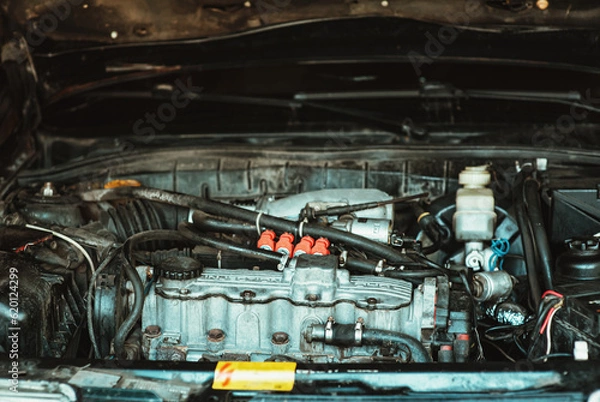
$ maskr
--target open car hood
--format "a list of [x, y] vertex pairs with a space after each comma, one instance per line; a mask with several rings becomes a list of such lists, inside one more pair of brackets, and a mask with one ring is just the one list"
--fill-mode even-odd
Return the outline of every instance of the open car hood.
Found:
[[125, 2], [117, 0], [2, 0], [0, 3], [10, 29], [30, 35], [28, 42], [48, 39], [64, 42], [111, 43], [132, 43], [220, 36], [273, 25], [315, 20], [377, 16], [405, 18], [430, 22], [493, 29], [506, 26], [549, 28], [584, 28], [595, 27], [600, 15], [600, 5], [594, 1], [586, 0], [563, 2], [556, 1], [472, 0], [420, 0], [398, 1], [286, 0], [133, 0]]

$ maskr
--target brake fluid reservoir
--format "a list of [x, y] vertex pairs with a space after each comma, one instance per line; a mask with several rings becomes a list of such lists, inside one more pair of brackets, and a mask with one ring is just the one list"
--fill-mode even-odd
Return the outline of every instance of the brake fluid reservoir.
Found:
[[466, 167], [459, 175], [459, 184], [464, 186], [457, 191], [456, 200], [456, 211], [453, 217], [453, 226], [456, 240], [466, 242], [491, 240], [494, 236], [494, 231], [496, 219], [494, 195], [491, 189], [487, 187], [490, 182], [490, 174], [487, 170], [487, 166], [477, 166], [475, 167]]

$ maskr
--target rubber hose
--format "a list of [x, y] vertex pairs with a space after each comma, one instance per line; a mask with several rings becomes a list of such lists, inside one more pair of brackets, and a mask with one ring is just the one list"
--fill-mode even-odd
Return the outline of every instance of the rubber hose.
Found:
[[192, 215], [192, 219], [194, 226], [203, 231], [209, 232], [234, 234], [257, 235], [257, 231], [256, 226], [245, 223], [235, 222], [228, 219], [220, 218], [209, 215], [201, 211], [194, 211]]
[[432, 362], [432, 358], [421, 342], [411, 336], [391, 331], [379, 330], [372, 330], [370, 329], [363, 332], [362, 339], [363, 344], [376, 345], [378, 346], [389, 347], [396, 345], [406, 347], [410, 350], [412, 361], [420, 363]]
[[553, 289], [552, 266], [552, 256], [543, 217], [541, 201], [539, 191], [539, 186], [538, 182], [532, 179], [527, 179], [524, 183], [524, 194], [528, 215], [531, 222], [532, 233], [534, 238], [544, 286], [544, 290]]
[[530, 294], [535, 307], [539, 306], [541, 294], [541, 290], [537, 274], [536, 265], [536, 261], [535, 246], [531, 235], [530, 222], [527, 215], [524, 200], [523, 183], [524, 185], [523, 174], [522, 170], [516, 178], [516, 183], [514, 188], [513, 197], [515, 212], [516, 217], [521, 236], [523, 251], [524, 255], [528, 280], [531, 292]]
[[260, 249], [251, 249], [217, 239], [194, 231], [192, 225], [182, 221], [178, 226], [178, 232], [187, 239], [193, 242], [225, 251], [229, 251], [247, 257], [260, 260], [281, 263], [282, 261], [283, 255], [278, 253]]
[[296, 235], [309, 235], [313, 237], [324, 237], [333, 242], [340, 242], [352, 247], [366, 250], [373, 255], [386, 260], [390, 264], [398, 265], [412, 263], [411, 259], [401, 252], [387, 245], [350, 233], [312, 223], [299, 223], [265, 214], [260, 214], [256, 212], [231, 205], [199, 197], [150, 188], [134, 187], [122, 187], [114, 189], [83, 193], [83, 199], [87, 201], [103, 201], [124, 198], [139, 198], [199, 210], [212, 215], [222, 216], [254, 224], [259, 220], [259, 227], [268, 227], [278, 231], [290, 232]]
[[118, 359], [126, 359], [125, 342], [129, 334], [140, 318], [143, 310], [144, 300], [144, 287], [141, 279], [135, 268], [135, 262], [133, 258], [133, 250], [137, 244], [143, 242], [164, 240], [181, 241], [186, 241], [178, 232], [167, 230], [153, 230], [136, 234], [127, 239], [123, 246], [123, 250], [125, 258], [124, 271], [127, 278], [131, 281], [133, 288], [134, 300], [132, 308], [129, 314], [120, 326], [115, 336], [114, 343], [115, 353]]
[[[397, 279], [422, 279], [422, 278], [439, 276], [441, 274], [436, 270], [432, 269], [420, 270], [396, 270], [387, 268], [380, 272], [385, 276]], [[344, 266], [347, 269], [352, 272], [363, 274], [378, 275], [378, 263], [379, 262], [360, 258], [348, 257]]]

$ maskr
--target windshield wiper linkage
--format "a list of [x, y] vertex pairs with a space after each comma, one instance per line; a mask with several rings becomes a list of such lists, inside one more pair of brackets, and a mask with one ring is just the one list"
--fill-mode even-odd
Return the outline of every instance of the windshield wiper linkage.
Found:
[[600, 108], [594, 106], [585, 100], [581, 93], [577, 91], [564, 91], [560, 92], [552, 91], [493, 90], [465, 90], [457, 89], [447, 85], [428, 83], [422, 89], [408, 90], [351, 91], [312, 93], [299, 93], [294, 96], [295, 101], [307, 102], [341, 100], [391, 99], [485, 99], [553, 103], [577, 107], [592, 112], [600, 113]]

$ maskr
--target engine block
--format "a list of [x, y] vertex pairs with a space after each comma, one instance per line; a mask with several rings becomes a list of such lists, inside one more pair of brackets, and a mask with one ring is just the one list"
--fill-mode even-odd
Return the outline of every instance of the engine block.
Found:
[[425, 342], [436, 327], [445, 327], [449, 294], [448, 283], [438, 283], [442, 278], [429, 278], [413, 292], [411, 283], [405, 281], [383, 277], [351, 276], [347, 270], [338, 268], [337, 257], [303, 255], [281, 272], [207, 268], [195, 278], [177, 279], [163, 276], [147, 295], [142, 316], [143, 348], [146, 358], [153, 360], [183, 360], [194, 361], [221, 358], [244, 360], [264, 360], [274, 355], [283, 355], [315, 362], [335, 362], [372, 356], [378, 351], [376, 347], [357, 346], [345, 348], [308, 341], [304, 337], [309, 326], [326, 323], [331, 317], [338, 323], [364, 322], [365, 327], [405, 333]]

